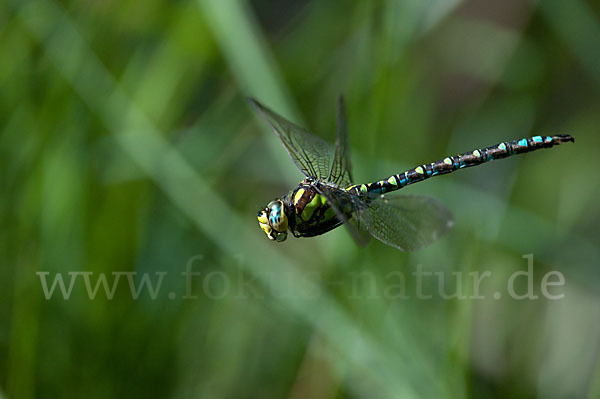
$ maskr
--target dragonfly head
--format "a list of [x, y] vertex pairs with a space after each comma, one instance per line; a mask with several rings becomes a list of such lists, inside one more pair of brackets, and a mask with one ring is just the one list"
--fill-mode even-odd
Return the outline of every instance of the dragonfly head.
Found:
[[287, 238], [288, 220], [286, 215], [284, 202], [279, 198], [270, 202], [265, 209], [258, 212], [258, 221], [261, 228], [266, 234], [270, 240], [278, 241], [279, 242], [283, 241]]

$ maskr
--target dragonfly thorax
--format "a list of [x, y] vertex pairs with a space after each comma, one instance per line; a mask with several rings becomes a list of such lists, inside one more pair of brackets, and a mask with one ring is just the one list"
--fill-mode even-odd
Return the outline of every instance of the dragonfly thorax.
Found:
[[322, 234], [340, 225], [341, 223], [325, 197], [316, 188], [316, 183], [310, 179], [305, 179], [287, 197], [287, 206], [289, 218], [289, 228], [295, 237], [309, 237]]

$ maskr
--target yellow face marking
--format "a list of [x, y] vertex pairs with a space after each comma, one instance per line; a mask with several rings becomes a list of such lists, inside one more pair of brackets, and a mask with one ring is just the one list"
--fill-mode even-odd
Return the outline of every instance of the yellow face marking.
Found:
[[443, 162], [448, 165], [452, 165], [452, 161], [451, 158], [448, 157], [444, 159]]
[[475, 157], [480, 157], [481, 155], [479, 151], [477, 150], [475, 150], [474, 149], [473, 154]]
[[272, 229], [269, 225], [260, 223], [260, 228], [266, 233], [269, 238], [274, 239], [271, 237]]
[[366, 193], [368, 192], [368, 189], [366, 185], [365, 184], [361, 184], [360, 189], [361, 192]]
[[263, 211], [258, 217], [258, 220], [260, 224], [268, 224], [268, 219], [266, 214], [267, 213]]
[[274, 238], [272, 235], [272, 231], [273, 231], [270, 225], [269, 224], [266, 211], [261, 211], [261, 212], [258, 216], [258, 220], [260, 228], [262, 229], [269, 238], [269, 239], [273, 240]]
[[296, 193], [294, 196], [294, 204], [297, 204], [300, 199], [301, 198], [305, 191], [304, 189], [300, 188]]
[[417, 166], [419, 167], [415, 168], [415, 171], [419, 174], [423, 174], [424, 172], [422, 167], [421, 166]]
[[397, 186], [396, 180], [393, 176], [387, 179], [388, 183], [394, 186]]

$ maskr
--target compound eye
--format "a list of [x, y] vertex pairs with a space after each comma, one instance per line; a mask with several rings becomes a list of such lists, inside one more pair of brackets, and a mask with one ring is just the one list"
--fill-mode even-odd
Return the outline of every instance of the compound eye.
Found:
[[288, 225], [287, 217], [284, 211], [284, 206], [282, 200], [275, 200], [268, 204], [269, 214], [269, 223], [272, 228], [276, 231], [280, 233], [286, 232]]

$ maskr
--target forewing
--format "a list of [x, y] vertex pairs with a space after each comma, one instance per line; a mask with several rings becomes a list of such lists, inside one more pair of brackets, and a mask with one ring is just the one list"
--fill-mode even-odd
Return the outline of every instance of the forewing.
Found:
[[402, 195], [389, 198], [382, 196], [376, 199], [361, 209], [357, 209], [356, 216], [360, 227], [365, 229], [375, 238], [402, 251], [414, 251], [429, 245], [437, 240], [450, 230], [453, 224], [453, 219], [449, 210], [435, 199], [429, 197], [413, 195]]
[[329, 176], [330, 156], [330, 150], [329, 146], [325, 141], [286, 119], [262, 104], [253, 98], [247, 98], [257, 111], [267, 122], [278, 136], [295, 164], [306, 176], [322, 180], [325, 180]]
[[353, 180], [351, 173], [350, 151], [348, 135], [344, 101], [341, 95], [338, 100], [337, 131], [334, 156], [328, 180], [333, 183], [344, 188], [350, 186]]

